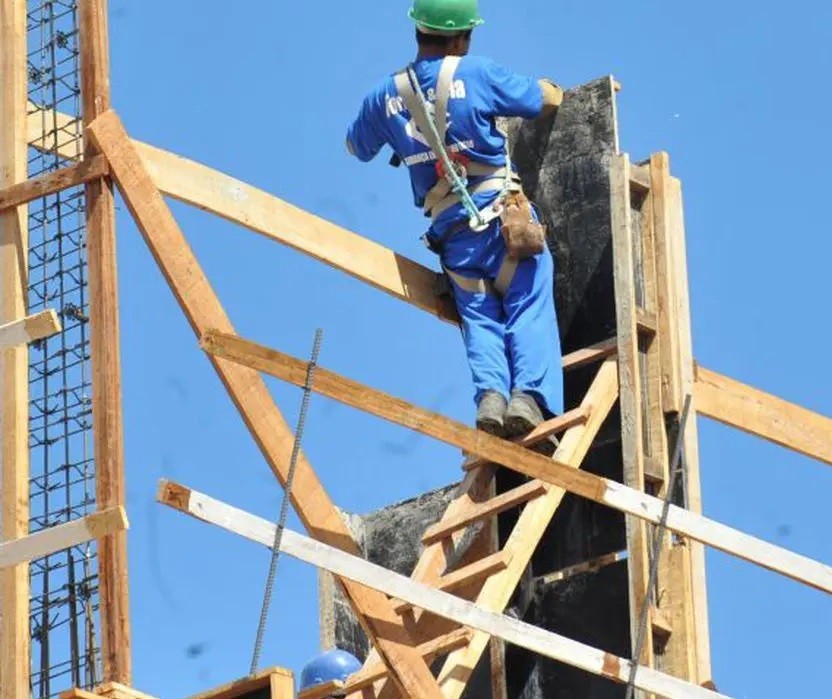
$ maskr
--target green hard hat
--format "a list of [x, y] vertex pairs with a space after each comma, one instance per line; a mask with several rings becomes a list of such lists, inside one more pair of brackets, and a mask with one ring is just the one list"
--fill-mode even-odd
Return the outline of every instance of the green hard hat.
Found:
[[421, 27], [431, 30], [442, 32], [459, 32], [469, 30], [484, 23], [479, 13], [478, 0], [415, 0], [409, 12], [409, 17]]

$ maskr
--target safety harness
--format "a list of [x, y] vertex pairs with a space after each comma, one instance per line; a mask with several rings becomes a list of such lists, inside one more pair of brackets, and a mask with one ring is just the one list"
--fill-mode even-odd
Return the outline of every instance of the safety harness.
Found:
[[[452, 206], [462, 203], [470, 217], [468, 225], [474, 232], [483, 232], [502, 212], [502, 202], [508, 193], [522, 189], [519, 177], [512, 171], [510, 158], [509, 139], [505, 138], [506, 161], [504, 166], [493, 166], [472, 161], [460, 152], [449, 153], [446, 143], [448, 127], [448, 106], [455, 74], [460, 62], [460, 57], [450, 56], [443, 59], [437, 80], [435, 102], [432, 109], [422, 90], [412, 65], [395, 75], [395, 83], [399, 94], [418, 128], [425, 137], [429, 146], [437, 156], [437, 183], [425, 196], [424, 213], [434, 221]], [[497, 190], [499, 194], [492, 204], [482, 209], [478, 209], [472, 195]], [[469, 177], [484, 178], [473, 185], [469, 185]]]

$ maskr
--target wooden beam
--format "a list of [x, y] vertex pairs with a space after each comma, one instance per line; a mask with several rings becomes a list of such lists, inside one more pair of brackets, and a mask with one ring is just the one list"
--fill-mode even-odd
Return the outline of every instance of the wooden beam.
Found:
[[[436, 657], [450, 652], [467, 644], [473, 634], [470, 630], [462, 628], [438, 638], [419, 645], [418, 652], [428, 660], [432, 660]], [[363, 669], [350, 677], [343, 685], [344, 693], [356, 692], [371, 686], [380, 680], [385, 678], [388, 673], [383, 664], [378, 663], [365, 670]], [[302, 692], [298, 699], [304, 696]]]
[[62, 327], [56, 312], [52, 308], [0, 326], [0, 350], [27, 345], [32, 342], [50, 337], [61, 331]]
[[[623, 483], [641, 493], [645, 488], [644, 453], [644, 438], [642, 380], [640, 373], [640, 352], [636, 287], [635, 233], [632, 229], [632, 209], [629, 159], [627, 155], [616, 155], [612, 161], [610, 175], [612, 230], [619, 373], [619, 393], [623, 470]], [[635, 652], [640, 626], [640, 620], [646, 597], [650, 563], [649, 558], [647, 529], [643, 520], [628, 516], [625, 520], [628, 555], [628, 574], [631, 648]], [[649, 666], [655, 665], [651, 630], [648, 625], [639, 661]]]
[[94, 513], [74, 521], [59, 525], [13, 540], [7, 540], [0, 543], [0, 570], [31, 561], [83, 543], [95, 539], [101, 539], [118, 532], [127, 530], [128, 524], [124, 508], [116, 507]]
[[604, 554], [587, 561], [569, 566], [557, 571], [541, 576], [538, 578], [547, 584], [561, 581], [580, 574], [595, 572], [607, 566], [627, 559], [627, 551], [621, 551]]
[[[564, 414], [544, 422], [527, 435], [512, 441], [528, 448], [537, 445], [553, 435], [561, 434], [570, 428], [587, 422], [591, 412], [591, 406], [585, 406], [568, 411]], [[463, 464], [463, 470], [469, 471], [484, 465], [487, 461], [474, 457], [470, 457]]]
[[702, 415], [739, 429], [823, 462], [832, 465], [832, 419], [699, 366], [696, 366], [694, 391], [697, 411]]
[[[587, 472], [574, 470], [570, 465], [535, 453], [517, 445], [388, 395], [318, 367], [315, 376], [314, 391], [352, 407], [466, 450], [491, 461], [653, 524], [660, 524], [664, 501], [613, 481]], [[826, 565], [764, 541], [677, 506], [670, 506], [667, 520], [668, 529], [821, 590], [832, 593], [832, 568]], [[201, 344], [208, 354], [261, 371], [298, 386], [305, 386], [307, 363], [274, 350], [226, 333], [211, 331], [202, 336]]]
[[[448, 322], [457, 324], [459, 319], [452, 300], [435, 294], [437, 273], [387, 248], [288, 203], [262, 190], [196, 162], [138, 141], [132, 141], [158, 189], [171, 198], [212, 213], [307, 255]], [[49, 150], [51, 145], [42, 143], [42, 129], [37, 105], [32, 104], [29, 120], [29, 139], [34, 147]], [[58, 123], [68, 127], [72, 118], [58, 112]], [[60, 154], [71, 159], [75, 154], [64, 149]]]
[[[153, 183], [138, 154], [114, 112], [107, 112], [87, 128], [95, 143], [108, 158], [113, 176], [137, 225], [196, 334], [200, 335], [213, 326], [233, 333], [233, 326], [160, 193]], [[388, 599], [374, 591], [345, 581], [345, 591], [359, 620], [389, 668], [396, 683], [405, 693], [426, 698], [441, 697], [440, 690], [424, 661], [414, 650], [412, 643]], [[212, 358], [212, 363], [267, 461], [280, 482], [285, 486], [295, 436], [275, 404], [262, 378], [256, 372], [220, 359]], [[305, 527], [318, 539], [356, 554], [360, 551], [344, 522], [307, 460], [302, 455], [298, 460], [291, 500]]]
[[617, 338], [614, 337], [584, 348], [563, 356], [563, 365], [564, 371], [569, 371], [577, 369], [590, 364], [600, 362], [616, 354], [618, 345]]
[[[621, 683], [627, 682], [631, 662], [512, 618], [506, 617], [444, 592], [436, 590], [372, 563], [286, 529], [279, 549], [286, 555], [328, 570], [340, 576], [377, 589], [386, 594], [399, 597], [422, 609], [540, 654]], [[160, 491], [160, 502], [191, 516], [268, 547], [273, 545], [275, 528], [274, 524], [177, 484], [163, 482]], [[714, 699], [720, 695], [645, 667], [639, 667], [636, 676], [636, 686], [673, 699]], [[167, 497], [171, 492], [177, 495], [171, 499]]]
[[106, 682], [96, 687], [95, 691], [96, 695], [110, 699], [156, 699], [156, 698], [125, 685], [115, 682]]
[[[250, 694], [267, 689], [271, 689], [271, 695], [265, 695], [270, 699], [293, 699], [293, 673], [289, 670], [277, 667], [272, 667], [257, 673], [253, 676], [247, 676], [204, 692], [188, 697], [188, 699], [240, 699]], [[275, 677], [289, 692], [284, 694], [274, 694], [274, 683]]]
[[[29, 431], [28, 348], [25, 344], [0, 352], [0, 541], [14, 540], [26, 536], [29, 530]], [[27, 21], [25, 0], [4, 0], [0, 5], [0, 190], [23, 182], [27, 179], [27, 143], [25, 106], [27, 98]], [[0, 571], [0, 699], [25, 699], [30, 696], [29, 569], [27, 563]], [[23, 206], [0, 214], [0, 324], [12, 323], [27, 315], [28, 249], [27, 208]]]
[[537, 479], [502, 493], [498, 496], [469, 508], [459, 515], [455, 517], [446, 518], [426, 530], [422, 537], [423, 545], [428, 546], [443, 539], [473, 523], [496, 515], [519, 506], [535, 498], [545, 495], [547, 488], [546, 484]]
[[[460, 588], [464, 588], [471, 583], [489, 576], [506, 569], [510, 561], [510, 555], [505, 551], [497, 551], [470, 564], [457, 569], [441, 577], [433, 587], [446, 592], [452, 592]], [[397, 613], [402, 614], [411, 609], [411, 605], [406, 602], [397, 601], [394, 608]]]
[[[89, 286], [93, 440], [96, 469], [96, 503], [101, 509], [125, 505], [124, 459], [119, 314], [114, 198], [110, 181], [99, 177], [86, 183], [86, 236]], [[126, 532], [100, 540], [98, 549], [103, 680], [130, 686], [132, 673], [127, 542]], [[78, 5], [82, 111], [83, 125], [87, 127], [110, 107], [110, 77], [107, 0], [80, 0]], [[84, 158], [91, 161], [98, 154], [86, 131], [84, 137]]]
[[345, 682], [340, 680], [331, 680], [331, 681], [311, 687], [298, 693], [298, 699], [329, 699], [334, 696], [342, 696], [346, 686]]
[[[683, 437], [686, 505], [692, 512], [701, 513], [702, 509], [697, 416], [694, 392], [694, 367], [683, 202], [680, 181], [669, 174], [669, 158], [665, 152], [651, 156], [651, 178], [654, 183], [654, 216], [658, 225], [655, 230], [656, 238], [657, 285], [659, 293], [659, 313], [665, 316], [660, 325], [659, 343], [669, 342], [669, 355], [662, 349], [663, 410], [677, 423], [685, 396], [693, 396], [692, 406]], [[690, 558], [690, 599], [693, 609], [691, 643], [695, 645], [696, 674], [700, 682], [711, 679], [710, 643], [707, 588], [704, 546], [692, 540], [679, 554]], [[673, 613], [676, 618], [689, 619], [688, 610], [677, 608]]]
[[85, 184], [108, 174], [108, 165], [106, 159], [101, 156], [96, 156], [91, 159], [20, 183], [6, 187], [0, 191], [0, 212], [25, 204], [35, 199], [47, 196], [78, 185]]

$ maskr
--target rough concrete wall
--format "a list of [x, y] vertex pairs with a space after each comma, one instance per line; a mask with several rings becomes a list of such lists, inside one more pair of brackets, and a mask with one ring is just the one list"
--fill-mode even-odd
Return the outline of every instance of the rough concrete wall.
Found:
[[[617, 144], [613, 81], [605, 77], [570, 91], [554, 120], [507, 123], [515, 156], [527, 193], [535, 201], [548, 228], [550, 248], [556, 263], [556, 300], [563, 352], [567, 353], [616, 335], [609, 182], [609, 166]], [[536, 579], [557, 569], [626, 547], [623, 516], [611, 510], [567, 494], [535, 555], [525, 588], [516, 603], [525, 621], [624, 656], [630, 652], [626, 563], [550, 585]], [[439, 518], [451, 494], [445, 489], [361, 518], [363, 547], [368, 559], [409, 575], [421, 550], [418, 538], [427, 526]], [[617, 699], [625, 695], [621, 686], [510, 646], [506, 661], [509, 699]], [[620, 481], [622, 475], [619, 415], [612, 413], [584, 464], [585, 469]], [[367, 645], [346, 604], [329, 584], [331, 602], [322, 596], [322, 606], [333, 612], [323, 637], [363, 657]], [[565, 407], [570, 408], [580, 403], [598, 367], [590, 367], [565, 375]], [[485, 699], [491, 696], [486, 653], [464, 696]], [[498, 491], [502, 492], [525, 480], [520, 475], [502, 468], [498, 473]], [[516, 511], [500, 517], [500, 530], [504, 538], [516, 518]]]

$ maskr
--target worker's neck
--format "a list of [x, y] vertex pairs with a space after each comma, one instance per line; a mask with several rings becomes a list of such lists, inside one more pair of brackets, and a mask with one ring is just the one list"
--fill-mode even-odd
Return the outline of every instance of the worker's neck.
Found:
[[433, 47], [420, 47], [417, 54], [417, 60], [420, 60], [432, 58], [444, 58], [454, 54], [445, 48]]

